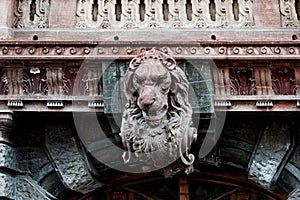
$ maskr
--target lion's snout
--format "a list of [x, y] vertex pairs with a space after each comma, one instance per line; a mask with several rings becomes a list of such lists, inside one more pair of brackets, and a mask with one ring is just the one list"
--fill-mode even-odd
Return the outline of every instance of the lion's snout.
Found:
[[139, 99], [139, 103], [142, 110], [147, 111], [151, 108], [150, 107], [155, 101], [156, 100], [155, 93], [156, 92], [152, 91], [154, 90], [148, 87], [145, 87], [141, 92]]

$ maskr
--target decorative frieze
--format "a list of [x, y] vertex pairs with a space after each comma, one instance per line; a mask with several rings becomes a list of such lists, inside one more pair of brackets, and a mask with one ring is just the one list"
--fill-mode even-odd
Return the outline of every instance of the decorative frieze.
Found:
[[49, 19], [50, 4], [50, 0], [17, 0], [15, 12], [16, 19], [14, 24], [14, 28], [19, 28], [17, 29], [24, 28], [40, 28], [38, 29], [48, 28], [49, 24]]
[[218, 0], [211, 1], [207, 0], [198, 1], [194, 0], [190, 1], [181, 1], [169, 0], [165, 1], [161, 0], [129, 0], [123, 1], [111, 0], [107, 1], [103, 0], [77, 0], [77, 19], [76, 28], [100, 28], [104, 29], [111, 28], [122, 28], [126, 29], [135, 28], [201, 28], [218, 27], [222, 28], [235, 27], [250, 27], [254, 26], [253, 6], [253, 0], [232, 0], [228, 1]]
[[[0, 43], [0, 60], [13, 58], [16, 59], [60, 59], [106, 59], [113, 60], [117, 58], [130, 59], [135, 55], [146, 50], [148, 50], [152, 47], [174, 56], [174, 58], [204, 59], [269, 59], [299, 59], [295, 56], [300, 55], [298, 42], [281, 42], [276, 45], [266, 42], [253, 42], [253, 44], [248, 44], [237, 42], [222, 43], [217, 41], [206, 41], [200, 44], [196, 42], [189, 42], [183, 45], [182, 43], [176, 41], [171, 44], [170, 42], [150, 42], [150, 41], [142, 43], [138, 42], [137, 43], [124, 41], [100, 43], [102, 42], [87, 42], [83, 45], [79, 45], [78, 43], [75, 49], [72, 43], [62, 41], [55, 45], [44, 44], [43, 42], [33, 44], [30, 42], [17, 46], [18, 51], [15, 50], [16, 44], [11, 44]], [[33, 54], [29, 52], [34, 52]]]
[[[248, 44], [237, 42], [231, 42], [207, 41], [200, 46], [193, 42], [186, 43], [188, 44], [164, 42], [159, 44], [152, 42], [137, 43], [124, 41], [99, 43], [95, 42], [76, 43], [72, 42], [61, 42], [50, 45], [43, 42], [24, 42], [16, 44], [1, 41], [0, 46], [1, 71], [0, 96], [4, 101], [5, 108], [17, 109], [21, 110], [28, 108], [32, 100], [43, 100], [41, 105], [52, 111], [56, 109], [66, 110], [74, 100], [78, 101], [78, 105], [83, 106], [88, 110], [95, 108], [100, 111], [104, 107], [106, 113], [122, 112], [121, 106], [124, 102], [121, 86], [124, 74], [127, 68], [129, 59], [153, 46], [157, 46], [156, 49], [173, 56], [187, 75], [193, 91], [204, 91], [210, 84], [214, 84], [214, 90], [207, 91], [207, 93], [215, 94], [215, 107], [233, 110], [241, 104], [236, 101], [253, 101], [242, 106], [253, 106], [252, 109], [264, 108], [280, 109], [275, 105], [281, 100], [293, 101], [294, 109], [300, 99], [297, 95], [299, 94], [300, 82], [299, 68], [294, 60], [299, 58], [299, 51], [298, 42], [279, 42], [275, 44], [266, 42], [252, 42]], [[190, 98], [194, 113], [198, 108], [197, 99], [200, 99], [201, 109], [214, 110], [201, 103], [206, 102], [210, 105], [214, 105], [210, 101], [212, 95], [203, 95], [203, 92], [196, 92], [196, 98]], [[262, 61], [270, 58], [275, 59], [283, 59], [287, 61], [278, 63], [273, 61], [267, 62]], [[22, 60], [22, 62], [5, 62], [12, 59]], [[30, 62], [26, 59], [38, 59], [40, 62]], [[227, 65], [218, 60], [228, 59]], [[61, 59], [67, 59], [72, 62], [62, 62]], [[273, 106], [263, 102], [271, 101]], [[240, 61], [241, 58], [253, 61]], [[183, 58], [189, 62], [181, 62]], [[215, 65], [209, 61], [214, 59]], [[55, 64], [49, 64], [50, 59]]]

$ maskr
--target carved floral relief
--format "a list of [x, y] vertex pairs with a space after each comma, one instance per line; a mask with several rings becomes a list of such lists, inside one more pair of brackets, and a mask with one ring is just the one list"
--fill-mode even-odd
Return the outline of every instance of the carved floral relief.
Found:
[[229, 69], [230, 77], [230, 91], [231, 95], [255, 95], [256, 93], [256, 85], [253, 70], [253, 68], [249, 67], [242, 67], [238, 68], [231, 68]]
[[293, 68], [286, 67], [282, 67], [280, 68], [272, 68], [271, 70], [272, 86], [273, 90], [276, 95], [295, 95], [296, 93], [296, 87], [295, 80], [296, 82], [294, 70]]
[[42, 95], [46, 95], [48, 91], [47, 82], [46, 70], [45, 69], [41, 69], [37, 67], [32, 67], [34, 68], [25, 68], [23, 71], [23, 85], [24, 93], [28, 95], [35, 95], [39, 94]]

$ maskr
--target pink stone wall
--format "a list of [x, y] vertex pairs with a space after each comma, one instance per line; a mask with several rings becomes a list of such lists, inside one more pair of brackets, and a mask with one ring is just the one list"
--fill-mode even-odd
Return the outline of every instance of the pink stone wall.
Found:
[[50, 7], [49, 26], [51, 28], [73, 28], [75, 27], [76, 19], [76, 10], [77, 0], [52, 0], [50, 3]]
[[264, 28], [277, 28], [281, 27], [280, 9], [279, 4], [279, 0], [256, 0], [258, 1], [253, 1], [253, 4], [254, 8], [253, 8], [255, 20], [255, 27]]

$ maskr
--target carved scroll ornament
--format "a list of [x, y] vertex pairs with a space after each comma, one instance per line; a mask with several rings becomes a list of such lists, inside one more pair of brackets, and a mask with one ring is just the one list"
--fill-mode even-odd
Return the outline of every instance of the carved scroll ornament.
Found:
[[212, 1], [208, 0], [193, 0], [189, 1], [167, 0], [126, 0], [122, 1], [110, 0], [77, 0], [77, 19], [76, 28], [98, 28], [102, 29], [115, 28], [119, 29], [122, 28], [128, 29], [133, 28], [207, 28], [216, 27], [220, 28], [241, 27], [253, 27], [254, 25], [253, 0], [226, 0], [216, 0]]
[[24, 28], [40, 28], [38, 29], [48, 28], [49, 24], [49, 16], [50, 4], [50, 0], [18, 0], [17, 5], [17, 7], [15, 11], [16, 20], [14, 24], [14, 27], [19, 29]]
[[152, 49], [141, 54], [134, 58], [130, 63], [124, 79], [125, 87], [125, 95], [128, 101], [123, 116], [120, 136], [121, 135], [124, 147], [128, 151], [123, 154], [123, 158], [126, 164], [134, 159], [148, 163], [152, 163], [155, 168], [163, 167], [171, 163], [180, 157], [182, 162], [191, 169], [194, 161], [194, 155], [188, 153], [191, 143], [197, 136], [196, 129], [191, 127], [192, 123], [192, 109], [188, 101], [188, 82], [184, 73], [176, 64], [175, 60], [169, 56], [156, 50]]

